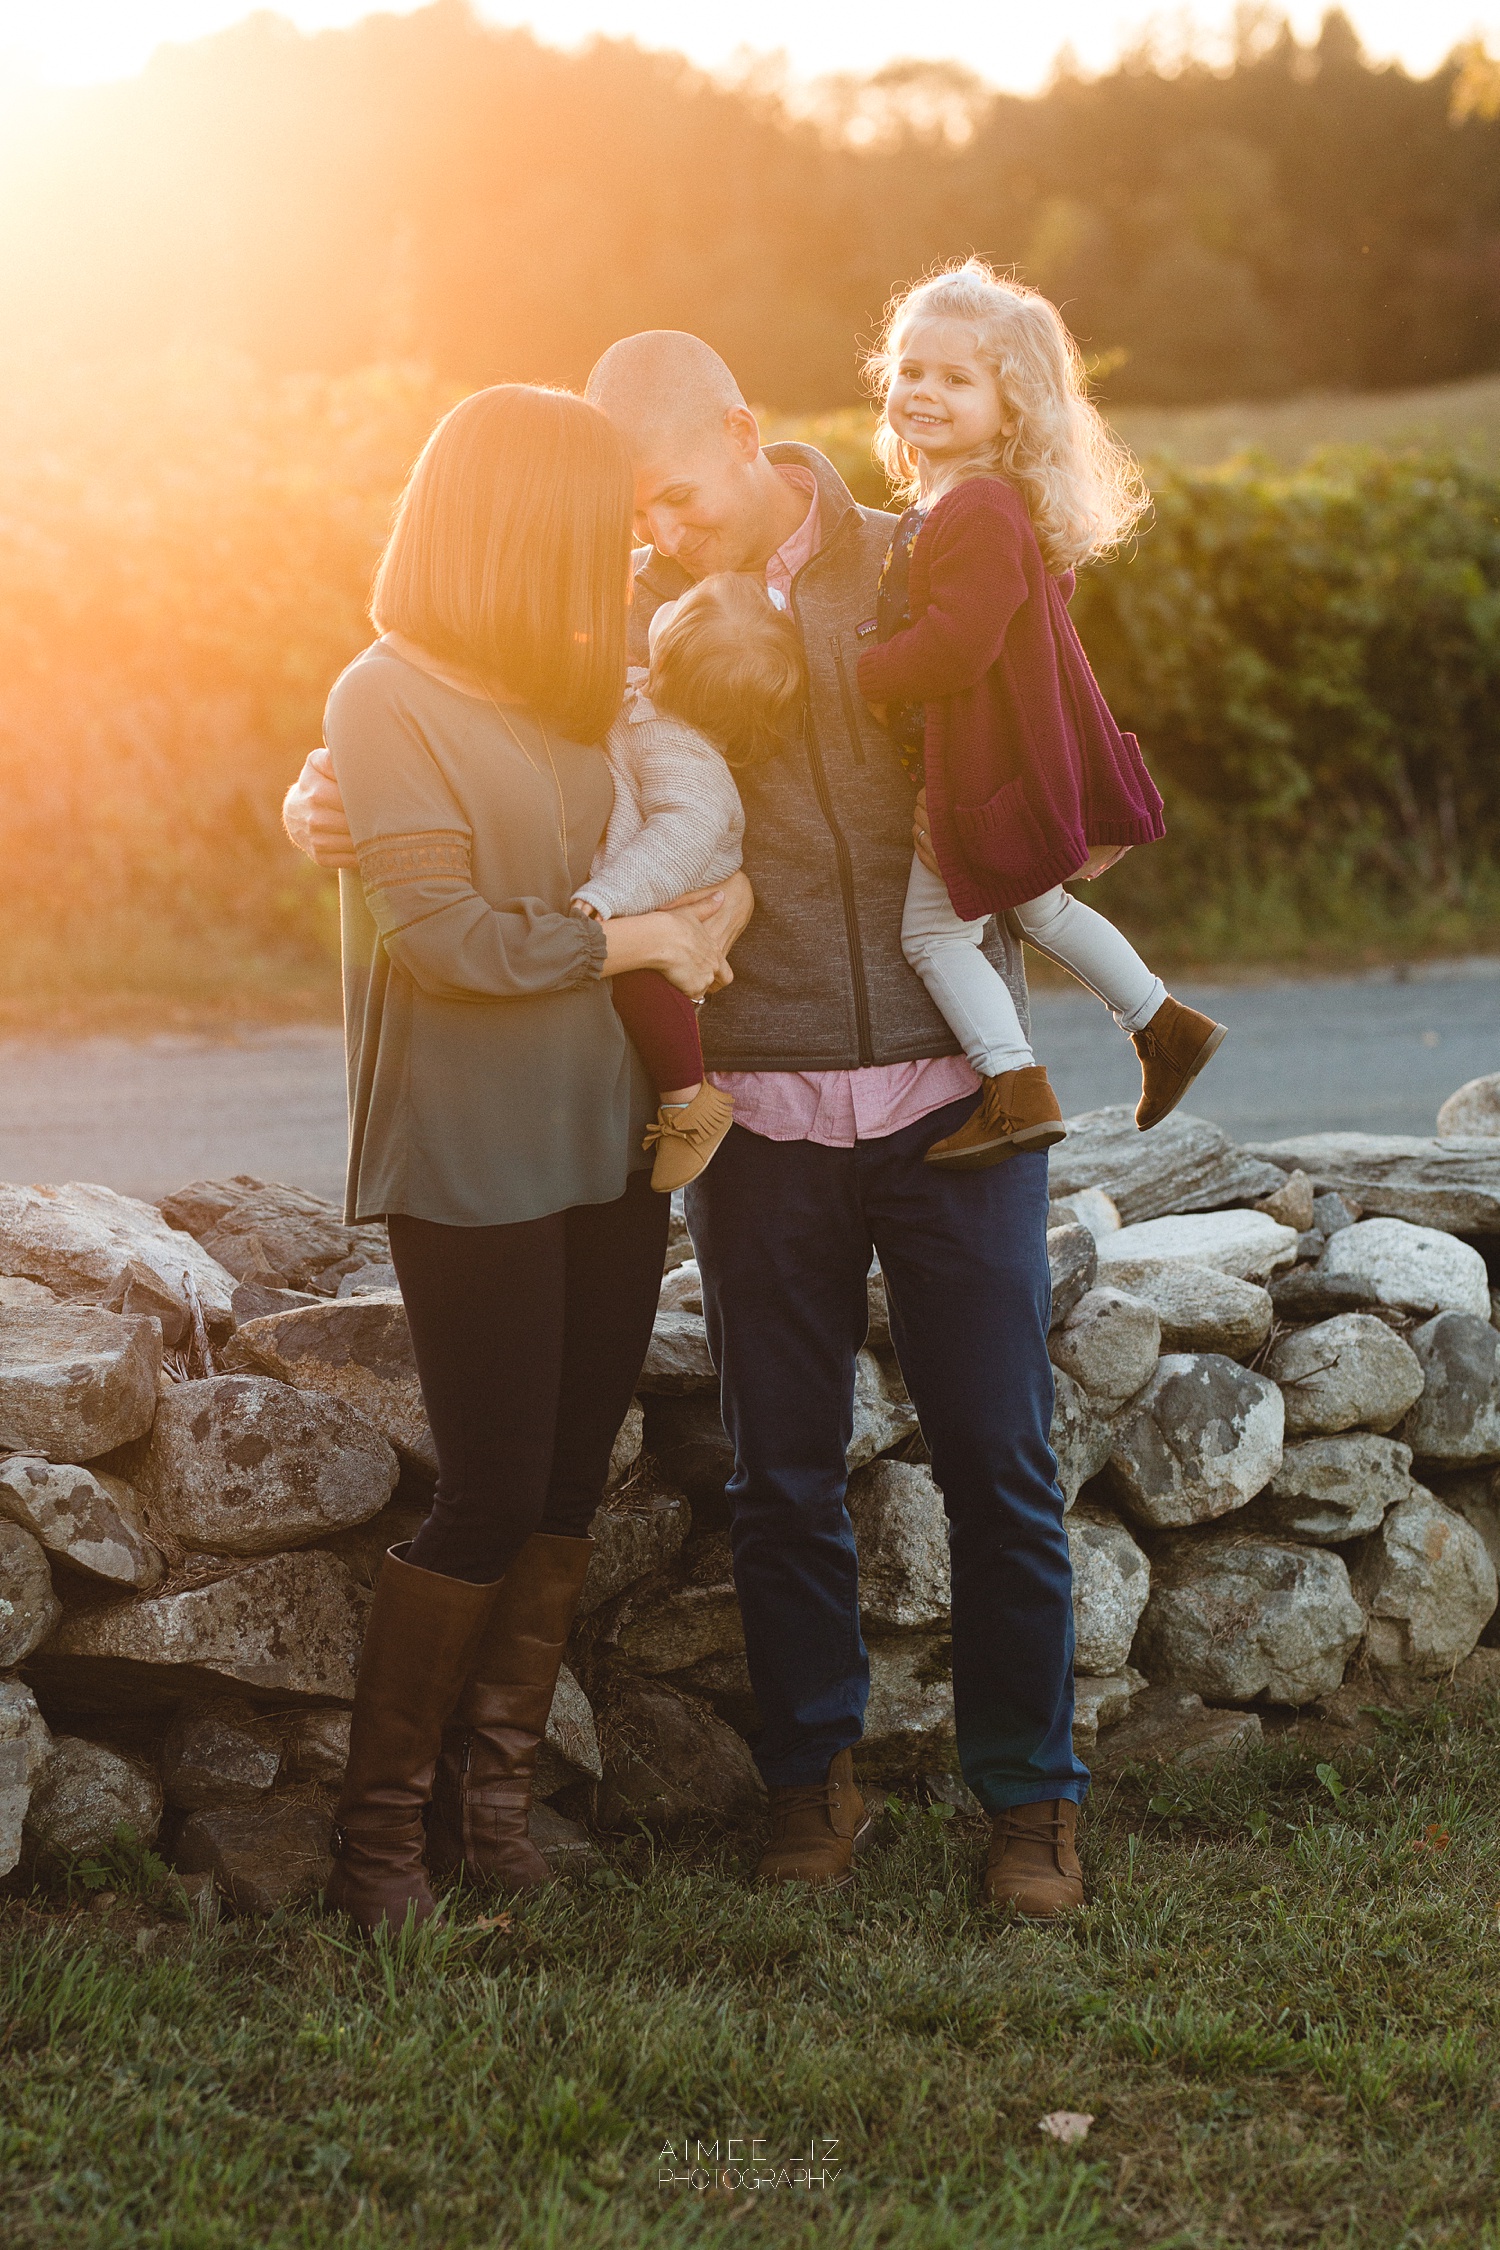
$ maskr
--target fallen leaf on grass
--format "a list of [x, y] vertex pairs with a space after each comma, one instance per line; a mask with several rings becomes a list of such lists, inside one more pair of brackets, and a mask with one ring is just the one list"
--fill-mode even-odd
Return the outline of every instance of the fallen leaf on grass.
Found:
[[513, 1926], [513, 1916], [508, 1913], [500, 1913], [492, 1916], [478, 1916], [474, 1926], [481, 1931], [494, 1931], [509, 1932]]
[[1071, 2145], [1084, 2141], [1095, 2119], [1093, 2114], [1062, 2110], [1046, 2114], [1039, 2122], [1039, 2130], [1064, 2145]]
[[1411, 1848], [1414, 1853], [1421, 1853], [1425, 1851], [1440, 1852], [1448, 1847], [1450, 1840], [1450, 1832], [1439, 1823], [1431, 1823], [1425, 1828], [1422, 1836], [1412, 1841]]

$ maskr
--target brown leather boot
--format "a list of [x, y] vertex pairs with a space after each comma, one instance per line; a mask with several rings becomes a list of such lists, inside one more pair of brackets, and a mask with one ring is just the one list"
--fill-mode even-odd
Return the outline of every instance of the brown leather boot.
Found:
[[925, 1162], [957, 1170], [988, 1168], [1019, 1151], [1044, 1149], [1066, 1138], [1066, 1130], [1055, 1094], [1043, 1066], [1033, 1066], [984, 1079], [980, 1103], [967, 1121], [954, 1133], [934, 1143], [926, 1153]]
[[758, 1879], [768, 1882], [800, 1882], [814, 1887], [845, 1888], [854, 1881], [853, 1858], [872, 1821], [853, 1779], [852, 1753], [846, 1749], [835, 1756], [822, 1783], [771, 1788], [770, 1792], [771, 1836], [758, 1864]]
[[1167, 996], [1148, 1024], [1131, 1036], [1142, 1065], [1142, 1091], [1135, 1118], [1139, 1131], [1148, 1130], [1174, 1111], [1189, 1086], [1227, 1038], [1227, 1027]]
[[1077, 1806], [1069, 1800], [1058, 1799], [1012, 1808], [994, 1815], [982, 1893], [987, 1903], [1008, 1908], [1025, 1919], [1045, 1919], [1082, 1907], [1085, 1898], [1082, 1871], [1075, 1847]]
[[458, 1871], [520, 1891], [552, 1881], [552, 1869], [528, 1837], [528, 1823], [537, 1759], [570, 1630], [593, 1548], [593, 1540], [536, 1533], [524, 1544], [504, 1576], [443, 1743], [428, 1820], [429, 1864], [440, 1879]]
[[384, 1925], [399, 1929], [411, 1913], [418, 1923], [432, 1915], [434, 1902], [423, 1861], [423, 1810], [431, 1789], [445, 1722], [456, 1704], [497, 1589], [496, 1584], [476, 1585], [411, 1566], [395, 1547], [386, 1553], [369, 1619], [356, 1684], [348, 1763], [336, 1817], [334, 1869], [326, 1890], [326, 1904], [349, 1915], [367, 1935]]

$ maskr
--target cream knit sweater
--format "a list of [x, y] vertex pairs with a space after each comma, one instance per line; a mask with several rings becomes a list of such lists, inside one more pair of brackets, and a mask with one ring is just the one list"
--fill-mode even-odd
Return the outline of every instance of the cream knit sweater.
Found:
[[646, 673], [632, 670], [625, 705], [603, 744], [614, 783], [614, 804], [603, 840], [594, 857], [589, 879], [574, 895], [608, 917], [655, 911], [682, 894], [721, 881], [740, 867], [744, 817], [738, 791], [722, 755], [707, 738], [679, 720], [658, 714], [640, 686]]

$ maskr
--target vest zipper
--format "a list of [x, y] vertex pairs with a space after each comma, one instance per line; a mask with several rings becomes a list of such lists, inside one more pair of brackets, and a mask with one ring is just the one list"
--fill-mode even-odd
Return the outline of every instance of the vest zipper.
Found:
[[[811, 771], [819, 804], [835, 846], [853, 984], [860, 1060], [860, 1067], [873, 1067], [874, 1058], [861, 938], [854, 904], [852, 860], [847, 841], [836, 817], [824, 767], [809, 693], [805, 734]], [[797, 604], [796, 580], [791, 587], [791, 611], [800, 633], [803, 627]]]
[[829, 638], [838, 674], [845, 718], [856, 762], [862, 765], [867, 761], [862, 739], [857, 708], [848, 679], [842, 645], [838, 634], [830, 634]]

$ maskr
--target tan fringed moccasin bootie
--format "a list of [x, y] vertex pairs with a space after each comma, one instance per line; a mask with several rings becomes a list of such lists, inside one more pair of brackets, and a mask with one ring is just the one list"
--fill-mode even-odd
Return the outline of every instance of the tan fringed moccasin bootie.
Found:
[[733, 1120], [733, 1100], [705, 1080], [691, 1102], [681, 1109], [663, 1106], [645, 1136], [643, 1148], [656, 1150], [651, 1185], [657, 1192], [669, 1193], [688, 1184], [704, 1170], [727, 1133]]
[[1019, 1152], [1043, 1150], [1067, 1137], [1057, 1099], [1044, 1066], [1031, 1066], [984, 1079], [979, 1105], [958, 1130], [933, 1144], [923, 1159], [927, 1164], [957, 1170], [981, 1169], [998, 1163]]

